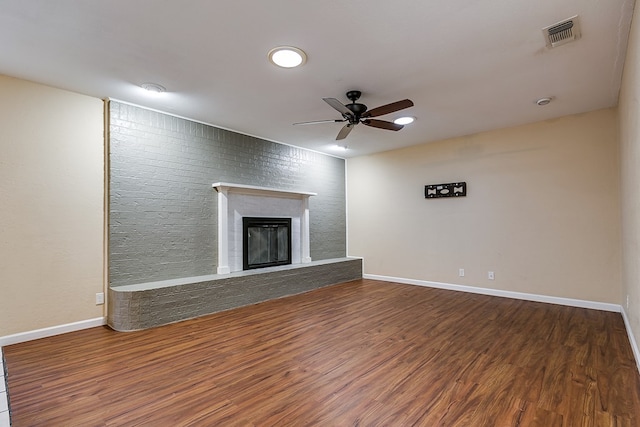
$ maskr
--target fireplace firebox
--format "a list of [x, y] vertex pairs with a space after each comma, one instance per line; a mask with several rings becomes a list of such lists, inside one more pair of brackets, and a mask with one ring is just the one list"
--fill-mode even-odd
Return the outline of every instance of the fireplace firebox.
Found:
[[274, 266], [291, 264], [291, 218], [246, 217], [243, 217], [243, 270], [247, 270]]

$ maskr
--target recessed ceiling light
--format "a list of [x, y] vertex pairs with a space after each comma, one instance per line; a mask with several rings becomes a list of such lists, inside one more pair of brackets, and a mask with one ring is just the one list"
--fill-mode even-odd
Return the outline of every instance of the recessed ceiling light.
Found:
[[408, 117], [401, 117], [394, 120], [394, 123], [400, 125], [404, 125], [412, 123], [416, 120], [414, 119], [416, 118], [407, 116]]
[[332, 148], [337, 151], [347, 151], [348, 149], [348, 148], [345, 144], [344, 146], [340, 145], [333, 145]]
[[306, 61], [307, 57], [304, 51], [298, 48], [289, 46], [282, 46], [271, 49], [268, 54], [268, 57], [271, 63], [283, 68], [294, 68], [303, 65]]
[[145, 83], [141, 84], [141, 87], [147, 91], [156, 94], [158, 94], [166, 92], [166, 88], [161, 85], [154, 83]]
[[551, 97], [544, 97], [546, 98], [541, 98], [536, 101], [536, 104], [540, 106], [544, 106], [550, 104], [553, 98]]

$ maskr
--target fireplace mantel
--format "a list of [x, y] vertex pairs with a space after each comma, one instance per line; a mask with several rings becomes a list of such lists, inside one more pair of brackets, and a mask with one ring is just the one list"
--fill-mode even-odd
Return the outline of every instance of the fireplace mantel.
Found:
[[230, 194], [238, 194], [261, 197], [293, 199], [298, 199], [301, 201], [300, 206], [300, 257], [301, 263], [311, 263], [310, 250], [309, 223], [309, 197], [317, 195], [317, 193], [302, 191], [296, 191], [263, 187], [241, 184], [218, 182], [211, 185], [218, 193], [218, 261], [217, 274], [229, 274], [231, 271], [229, 260], [229, 198]]
[[212, 186], [219, 192], [224, 189], [237, 193], [262, 195], [262, 196], [285, 197], [301, 198], [311, 196], [316, 196], [318, 193], [301, 191], [279, 189], [241, 184], [226, 183], [224, 182], [213, 183]]

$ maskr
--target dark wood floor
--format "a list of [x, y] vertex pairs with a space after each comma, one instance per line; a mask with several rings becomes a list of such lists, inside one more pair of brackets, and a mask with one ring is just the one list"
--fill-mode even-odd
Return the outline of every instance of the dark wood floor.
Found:
[[640, 426], [640, 380], [620, 314], [366, 280], [361, 280], [141, 332], [119, 333], [102, 327], [4, 347], [14, 426], [528, 426]]

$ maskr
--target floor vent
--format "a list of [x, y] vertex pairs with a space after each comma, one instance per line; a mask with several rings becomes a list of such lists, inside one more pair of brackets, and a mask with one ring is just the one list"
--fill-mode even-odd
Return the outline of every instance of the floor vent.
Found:
[[581, 35], [580, 22], [579, 18], [577, 15], [542, 29], [545, 39], [547, 48], [554, 48], [579, 39]]

